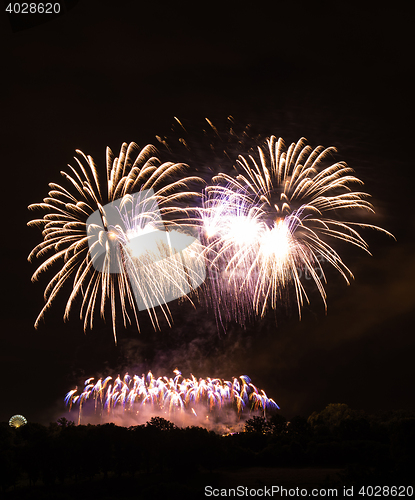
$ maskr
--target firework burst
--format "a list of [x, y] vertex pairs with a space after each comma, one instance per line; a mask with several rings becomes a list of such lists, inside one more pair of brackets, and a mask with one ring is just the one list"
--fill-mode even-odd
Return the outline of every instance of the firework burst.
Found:
[[238, 156], [236, 168], [238, 172], [236, 177], [221, 173], [212, 179], [217, 183], [207, 187], [201, 215], [206, 252], [212, 264], [210, 274], [211, 300], [219, 317], [244, 323], [249, 316], [258, 314], [262, 317], [270, 306], [273, 310], [294, 289], [299, 316], [305, 300], [309, 301], [304, 285], [305, 275], [314, 282], [326, 307], [325, 276], [322, 263], [326, 262], [335, 268], [348, 283], [352, 274], [332, 245], [333, 240], [343, 240], [369, 253], [368, 246], [357, 229], [367, 227], [381, 231], [391, 236], [387, 231], [375, 226], [358, 222], [347, 222], [337, 217], [347, 210], [374, 212], [373, 207], [367, 199], [369, 194], [352, 189], [363, 183], [344, 162], [329, 163], [328, 159], [336, 150], [332, 147], [326, 148], [319, 146], [313, 149], [302, 139], [285, 149], [282, 139], [272, 136], [266, 141], [266, 145], [258, 148], [258, 156]]
[[[190, 243], [186, 251], [177, 253], [170, 243], [163, 250], [163, 241], [158, 246], [164, 257], [150, 269], [148, 256], [134, 252], [133, 238], [155, 231], [167, 229], [166, 234], [173, 236], [179, 221], [191, 225], [186, 200], [199, 194], [189, 191], [189, 184], [201, 181], [196, 177], [179, 177], [186, 169], [186, 165], [180, 163], [162, 162], [156, 157], [155, 147], [148, 145], [139, 152], [137, 145], [124, 143], [117, 158], [107, 147], [107, 168], [105, 182], [100, 183], [98, 171], [91, 157], [77, 150], [76, 167], [70, 166], [68, 172], [61, 172], [67, 185], [51, 183], [49, 195], [40, 203], [30, 205], [28, 209], [43, 209], [47, 214], [28, 223], [43, 228], [43, 241], [35, 247], [29, 256], [29, 261], [36, 257], [45, 259], [32, 276], [33, 282], [50, 267], [60, 265], [60, 269], [49, 282], [44, 292], [45, 304], [35, 323], [35, 328], [66, 282], [73, 278], [72, 291], [67, 302], [63, 318], [67, 318], [77, 298], [81, 297], [80, 316], [84, 323], [84, 329], [93, 327], [93, 318], [98, 309], [103, 319], [108, 305], [110, 310], [114, 336], [116, 341], [116, 311], [120, 309], [124, 327], [134, 319], [139, 327], [137, 310], [147, 309], [154, 327], [159, 328], [158, 317], [153, 308], [160, 304], [162, 314], [170, 323], [171, 315], [162, 295], [174, 287], [177, 296], [182, 296], [191, 290], [196, 281], [197, 270], [189, 271], [189, 263], [198, 248]], [[109, 204], [117, 202], [118, 217], [124, 222], [113, 227], [110, 223]], [[97, 267], [94, 257], [102, 254], [102, 260]], [[156, 290], [155, 295], [149, 296], [148, 290]], [[133, 298], [141, 300], [142, 308]], [[147, 196], [133, 196], [145, 192]]]

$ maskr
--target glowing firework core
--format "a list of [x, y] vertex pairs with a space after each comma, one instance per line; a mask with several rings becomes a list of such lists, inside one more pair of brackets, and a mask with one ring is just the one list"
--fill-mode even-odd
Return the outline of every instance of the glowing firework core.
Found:
[[277, 263], [281, 265], [290, 253], [290, 251], [292, 244], [292, 237], [288, 227], [284, 220], [279, 219], [274, 223], [274, 227], [264, 235], [260, 251], [267, 257], [271, 256], [276, 259]]
[[237, 245], [242, 246], [251, 244], [256, 241], [259, 235], [260, 231], [260, 227], [258, 223], [253, 219], [249, 217], [245, 216], [240, 216], [236, 217], [229, 217], [229, 232], [227, 236], [229, 240], [234, 241]]

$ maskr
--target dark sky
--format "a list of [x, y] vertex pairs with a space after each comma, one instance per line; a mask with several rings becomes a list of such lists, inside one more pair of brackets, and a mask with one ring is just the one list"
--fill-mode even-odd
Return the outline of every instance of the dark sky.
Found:
[[[299, 2], [268, 2], [242, 7], [235, 3], [220, 6], [195, 4], [194, 10], [152, 2], [83, 0], [70, 3], [64, 15], [32, 27], [27, 19], [1, 16], [2, 50], [2, 181], [4, 225], [1, 252], [3, 264], [0, 366], [2, 377], [1, 422], [20, 412], [30, 420], [46, 423], [64, 413], [63, 398], [68, 390], [89, 376], [116, 374], [119, 369], [169, 375], [177, 365], [185, 375], [229, 377], [246, 374], [280, 404], [283, 415], [307, 414], [338, 402], [363, 410], [414, 409], [414, 293], [413, 126], [413, 39], [409, 11], [397, 10], [392, 2], [355, 10], [346, 2], [322, 2], [305, 7]], [[190, 306], [174, 307], [175, 327], [154, 333], [143, 318], [143, 332], [131, 328], [120, 332], [118, 346], [114, 345], [110, 327], [98, 321], [95, 329], [85, 335], [75, 312], [68, 323], [62, 321], [64, 303], [71, 289], [65, 288], [37, 332], [32, 325], [42, 306], [46, 277], [34, 284], [29, 280], [37, 265], [26, 261], [30, 251], [40, 240], [40, 231], [26, 226], [31, 216], [26, 206], [47, 196], [48, 182], [60, 182], [60, 172], [72, 159], [76, 148], [92, 155], [99, 167], [105, 167], [105, 147], [118, 151], [122, 142], [155, 143], [155, 135], [169, 135], [174, 115], [183, 120], [197, 134], [206, 116], [222, 128], [229, 114], [242, 126], [250, 122], [261, 135], [281, 135], [288, 143], [305, 136], [311, 145], [337, 146], [340, 155], [365, 182], [365, 189], [372, 194], [377, 215], [367, 220], [394, 233], [398, 241], [368, 231], [364, 233], [371, 246], [372, 257], [346, 247], [342, 254], [356, 278], [349, 287], [334, 273], [329, 273], [327, 316], [317, 293], [313, 294], [300, 323], [294, 309], [251, 323], [246, 330], [231, 324], [226, 336], [218, 337], [213, 316], [201, 307], [195, 312]]]

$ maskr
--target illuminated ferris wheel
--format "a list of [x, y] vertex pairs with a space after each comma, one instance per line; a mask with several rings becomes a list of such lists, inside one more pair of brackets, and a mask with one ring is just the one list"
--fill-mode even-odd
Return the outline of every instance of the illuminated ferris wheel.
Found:
[[9, 423], [10, 426], [13, 427], [17, 428], [28, 423], [25, 417], [21, 415], [15, 415], [10, 418]]

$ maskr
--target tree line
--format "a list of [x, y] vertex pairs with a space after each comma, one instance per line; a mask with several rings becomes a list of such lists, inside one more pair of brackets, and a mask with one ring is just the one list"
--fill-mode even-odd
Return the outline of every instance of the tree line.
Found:
[[[393, 411], [375, 415], [353, 410], [344, 404], [331, 404], [319, 413], [315, 412], [308, 417], [296, 416], [289, 421], [278, 412], [268, 417], [254, 416], [246, 421], [244, 431], [224, 436], [200, 427], [180, 428], [164, 418], [154, 417], [145, 424], [126, 428], [109, 423], [101, 425], [77, 425], [63, 418], [47, 426], [31, 422], [18, 428], [12, 428], [6, 423], [0, 423], [0, 489], [7, 498], [35, 498], [34, 491], [41, 496], [51, 489], [56, 492], [63, 484], [64, 498], [75, 498], [78, 487], [104, 488], [109, 499], [112, 484], [116, 491], [114, 498], [124, 498], [120, 492], [133, 490], [139, 482], [141, 492], [148, 490], [147, 498], [155, 497], [152, 489], [162, 486], [154, 484], [154, 477], [176, 483], [176, 493], [182, 487], [186, 489], [191, 483], [178, 482], [177, 478], [184, 475], [188, 478], [214, 477], [215, 472], [229, 468], [264, 467], [324, 467], [341, 469], [338, 481], [344, 484], [410, 484], [414, 477], [415, 463], [415, 412]], [[179, 498], [188, 498], [182, 491]], [[189, 490], [192, 499], [193, 490]]]

